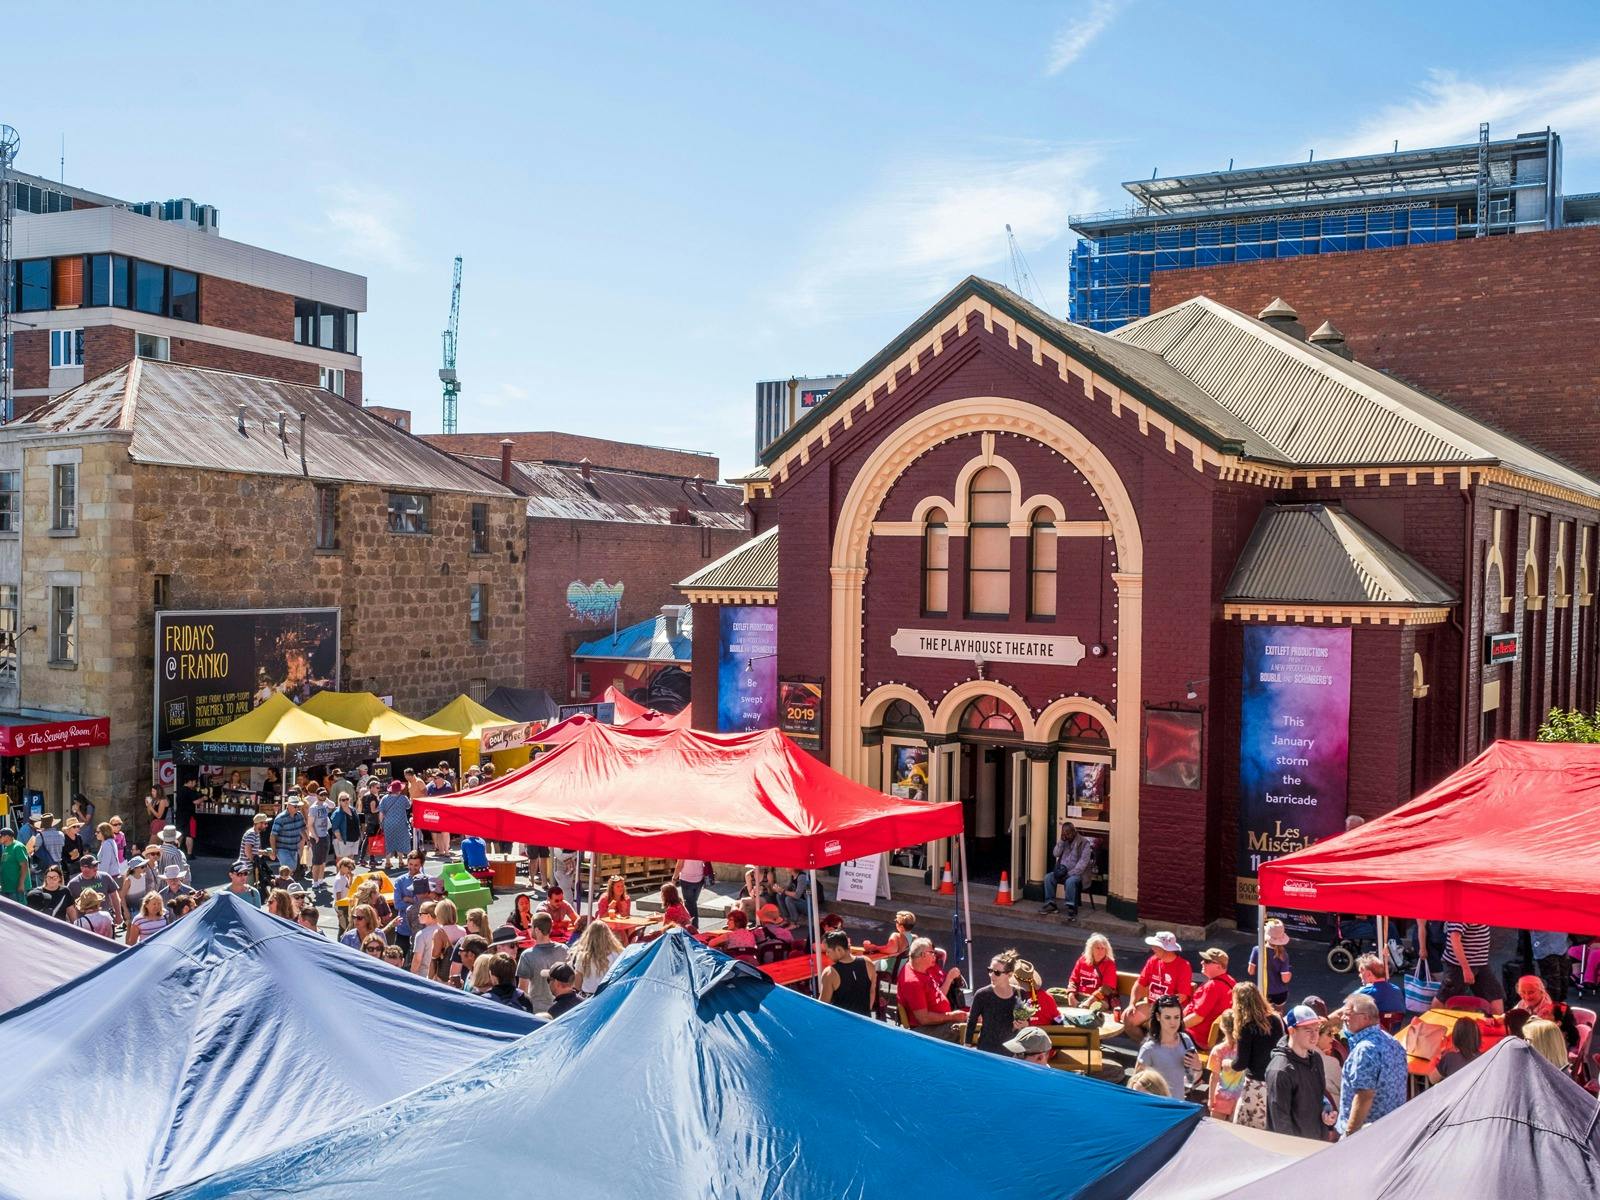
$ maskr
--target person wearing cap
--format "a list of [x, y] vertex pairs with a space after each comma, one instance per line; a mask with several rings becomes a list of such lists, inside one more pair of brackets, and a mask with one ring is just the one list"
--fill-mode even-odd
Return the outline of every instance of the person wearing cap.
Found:
[[253, 815], [252, 824], [242, 835], [237, 858], [249, 864], [254, 883], [264, 895], [272, 880], [271, 858], [264, 844], [272, 818], [268, 813], [258, 811]]
[[385, 845], [385, 868], [392, 860], [402, 864], [412, 850], [411, 803], [404, 783], [399, 780], [391, 780], [379, 803], [378, 811], [381, 830]]
[[1124, 1025], [1130, 1037], [1136, 1040], [1141, 1037], [1150, 1020], [1153, 1002], [1167, 995], [1176, 995], [1186, 1004], [1193, 992], [1193, 973], [1190, 964], [1181, 957], [1181, 945], [1172, 931], [1160, 931], [1143, 939], [1153, 950], [1132, 988], [1129, 1005], [1123, 1016]]
[[1200, 954], [1202, 975], [1204, 980], [1183, 1009], [1183, 1023], [1202, 1051], [1210, 1047], [1215, 1020], [1232, 1006], [1232, 990], [1236, 982], [1228, 973], [1229, 956], [1223, 949], [1213, 947], [1203, 950]]
[[225, 891], [254, 906], [259, 908], [262, 902], [260, 892], [250, 881], [252, 869], [251, 864], [240, 858], [229, 866], [229, 883]]
[[536, 912], [530, 922], [531, 946], [522, 952], [516, 963], [515, 974], [536, 1014], [548, 1011], [554, 999], [545, 974], [548, 968], [567, 960], [569, 948], [551, 940], [551, 920], [548, 912]]
[[541, 974], [553, 998], [547, 1014], [551, 1020], [557, 1019], [583, 1000], [578, 991], [577, 975], [570, 963], [563, 961], [542, 970]]
[[175, 826], [167, 825], [160, 831], [159, 838], [161, 846], [160, 865], [164, 873], [166, 868], [174, 866], [179, 868], [181, 878], [187, 883], [191, 880], [191, 871], [187, 857], [180, 845], [181, 835]]
[[[1292, 973], [1292, 969], [1287, 950], [1289, 936], [1282, 922], [1275, 918], [1266, 920], [1264, 927], [1265, 938], [1268, 948], [1268, 965], [1265, 980], [1265, 986], [1268, 1002], [1281, 1011], [1287, 1004]], [[1254, 946], [1251, 951], [1248, 966], [1248, 977], [1254, 980], [1259, 978], [1260, 946]]]
[[1040, 1065], [1048, 1066], [1054, 1052], [1049, 1034], [1039, 1027], [1030, 1025], [1017, 1032], [1014, 1037], [1004, 1043], [1004, 1049], [1020, 1060]]
[[28, 853], [17, 839], [15, 830], [8, 826], [0, 827], [0, 897], [25, 905], [30, 888], [32, 876]]
[[1266, 1073], [1267, 1103], [1267, 1129], [1272, 1132], [1322, 1141], [1333, 1122], [1333, 1111], [1325, 1096], [1326, 1080], [1320, 1055], [1316, 1048], [1322, 1022], [1312, 1008], [1302, 1004], [1290, 1008], [1284, 1018], [1286, 1033], [1273, 1049]]
[[160, 872], [161, 847], [155, 843], [151, 843], [129, 858], [125, 866], [121, 883], [121, 896], [125, 910], [131, 913], [139, 911], [144, 895], [158, 891], [161, 885]]
[[304, 814], [304, 805], [302, 797], [291, 790], [283, 809], [272, 820], [269, 831], [269, 842], [273, 857], [280, 866], [289, 866], [292, 873], [298, 869], [300, 849], [306, 837], [307, 826]]
[[326, 874], [326, 866], [333, 847], [332, 818], [336, 808], [327, 793], [318, 789], [306, 809], [307, 831], [310, 849], [311, 875], [312, 882], [320, 882]]
[[68, 881], [67, 886], [74, 908], [69, 909], [69, 919], [76, 919], [75, 907], [84, 890], [91, 890], [99, 893], [102, 903], [110, 889], [108, 882], [100, 875], [98, 861], [91, 855], [83, 855], [79, 861], [79, 874]]

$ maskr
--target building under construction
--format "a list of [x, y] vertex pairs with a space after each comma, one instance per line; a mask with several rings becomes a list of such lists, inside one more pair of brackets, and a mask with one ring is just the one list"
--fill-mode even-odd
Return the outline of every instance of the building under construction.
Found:
[[1473, 144], [1124, 182], [1135, 203], [1124, 209], [1072, 217], [1071, 227], [1081, 235], [1070, 260], [1070, 318], [1105, 332], [1150, 313], [1151, 279], [1154, 272], [1310, 255], [1357, 251], [1553, 229], [1569, 224], [1600, 222], [1600, 195], [1562, 196], [1560, 136], [1549, 130], [1492, 141], [1486, 124]]

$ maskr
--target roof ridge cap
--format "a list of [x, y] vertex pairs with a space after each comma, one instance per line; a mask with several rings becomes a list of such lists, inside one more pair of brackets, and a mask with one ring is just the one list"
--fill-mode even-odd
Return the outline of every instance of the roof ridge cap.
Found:
[[128, 367], [124, 387], [124, 398], [120, 410], [116, 428], [132, 431], [135, 427], [139, 385], [142, 381], [143, 359], [135, 355]]

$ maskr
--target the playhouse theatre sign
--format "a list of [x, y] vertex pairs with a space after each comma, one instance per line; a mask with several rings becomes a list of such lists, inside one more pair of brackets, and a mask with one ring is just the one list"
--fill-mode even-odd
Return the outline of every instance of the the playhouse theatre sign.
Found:
[[1086, 646], [1075, 636], [1059, 636], [974, 633], [959, 631], [900, 628], [890, 638], [891, 648], [899, 655], [908, 657], [975, 660], [1075, 666], [1086, 656]]

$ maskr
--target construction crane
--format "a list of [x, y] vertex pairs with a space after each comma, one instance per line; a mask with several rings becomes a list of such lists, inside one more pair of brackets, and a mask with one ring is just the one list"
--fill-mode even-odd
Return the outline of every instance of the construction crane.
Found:
[[11, 345], [12, 326], [11, 299], [9, 283], [13, 272], [12, 258], [13, 254], [12, 237], [13, 195], [12, 168], [20, 143], [18, 132], [8, 125], [0, 124], [0, 425], [9, 422], [13, 416]]
[[461, 385], [457, 375], [457, 342], [460, 305], [462, 270], [462, 258], [458, 255], [454, 260], [453, 279], [448, 326], [442, 333], [443, 353], [439, 378], [443, 385], [443, 433], [452, 434], [457, 431], [457, 400]]
[[1014, 290], [1025, 299], [1037, 305], [1040, 303], [1031, 272], [1014, 235], [1011, 227], [1008, 222], [1005, 227]]

